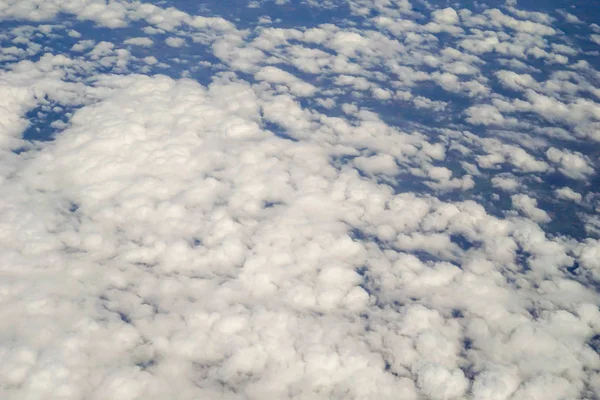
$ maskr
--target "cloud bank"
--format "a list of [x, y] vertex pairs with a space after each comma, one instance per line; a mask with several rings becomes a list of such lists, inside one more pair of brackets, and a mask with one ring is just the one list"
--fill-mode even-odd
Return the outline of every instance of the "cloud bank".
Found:
[[2, 39], [0, 82], [0, 277], [0, 397], [4, 399], [424, 399], [441, 400], [600, 399], [600, 296], [600, 233], [597, 165], [600, 115], [598, 73], [579, 40], [594, 41], [594, 36], [569, 36], [559, 28], [563, 22], [593, 31], [594, 27], [564, 10], [524, 10], [511, 1], [496, 9], [489, 5], [457, 8], [418, 2], [349, 0], [330, 21], [284, 21], [276, 15], [297, 11], [328, 14], [330, 2], [251, 2], [245, 20], [235, 20], [234, 10], [186, 9], [184, 2], [162, 7], [140, 2], [50, 2], [2, 0], [0, 18], [7, 26]]

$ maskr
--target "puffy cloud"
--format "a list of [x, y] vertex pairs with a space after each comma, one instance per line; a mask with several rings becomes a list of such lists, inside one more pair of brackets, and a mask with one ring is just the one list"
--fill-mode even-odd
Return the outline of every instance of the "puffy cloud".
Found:
[[475, 106], [469, 107], [466, 111], [467, 117], [467, 121], [473, 124], [489, 125], [496, 124], [501, 124], [506, 120], [502, 114], [497, 108], [492, 105], [481, 105], [479, 106]]
[[276, 67], [264, 67], [254, 75], [256, 79], [276, 84], [285, 84], [293, 94], [300, 96], [312, 96], [317, 90], [314, 86], [301, 80], [293, 75]]
[[[306, 212], [326, 200], [311, 188], [310, 168], [319, 171], [318, 160], [325, 161], [323, 152], [277, 138], [259, 128], [257, 101], [249, 87], [243, 84], [214, 84], [208, 91], [193, 82], [159, 78], [99, 76], [97, 85], [113, 87], [111, 99], [78, 111], [73, 117], [72, 124], [40, 158], [32, 160], [21, 172], [30, 185], [55, 192], [60, 191], [77, 207], [80, 223], [63, 214], [66, 224], [56, 232], [38, 231], [39, 240], [20, 256], [33, 260], [40, 251], [51, 251], [59, 258], [64, 245], [85, 255], [80, 276], [54, 295], [57, 301], [42, 301], [36, 310], [26, 312], [23, 318], [54, 314], [63, 303], [62, 319], [54, 316], [52, 339], [61, 352], [51, 368], [62, 371], [71, 389], [83, 386], [84, 376], [74, 374], [83, 368], [100, 386], [86, 390], [102, 397], [121, 387], [124, 398], [168, 390], [164, 379], [176, 379], [183, 393], [193, 393], [193, 385], [185, 376], [168, 378], [168, 370], [187, 370], [206, 382], [207, 390], [215, 390], [218, 378], [236, 388], [239, 374], [265, 376], [246, 390], [260, 392], [272, 384], [263, 370], [283, 364], [275, 360], [266, 363], [265, 354], [246, 340], [253, 334], [262, 335], [272, 329], [265, 323], [278, 315], [292, 323], [306, 324], [291, 310], [313, 309], [331, 313], [341, 307], [358, 312], [368, 304], [369, 297], [359, 286], [361, 277], [352, 270], [364, 250], [341, 231], [326, 233], [314, 245], [328, 243], [333, 254], [346, 253], [349, 264], [338, 257], [314, 264], [309, 253], [303, 262], [284, 249], [300, 237], [293, 233]], [[334, 390], [330, 383], [317, 383], [324, 360], [338, 364], [339, 355], [306, 343], [305, 348], [309, 383], [302, 391], [324, 384]], [[175, 298], [192, 289], [194, 278], [216, 302], [210, 307], [216, 318], [186, 308], [196, 301], [190, 291], [183, 303]], [[261, 219], [279, 208], [279, 223], [288, 226], [288, 239], [277, 237], [285, 231], [270, 226], [270, 217], [253, 234], [232, 218]], [[285, 268], [290, 262], [299, 267], [289, 271], [299, 282], [276, 295], [282, 284], [269, 268]], [[364, 360], [338, 371], [332, 382], [342, 383], [361, 370], [370, 353], [367, 349]], [[290, 381], [281, 381], [269, 390], [278, 394], [294, 381], [294, 340], [285, 351], [290, 352]], [[81, 301], [88, 302], [108, 319], [105, 323], [88, 316], [76, 304]], [[34, 373], [28, 382], [37, 382], [40, 394], [60, 390], [60, 379], [43, 386]], [[263, 313], [263, 302], [275, 295], [281, 299], [283, 310]], [[307, 163], [309, 170], [279, 161], [280, 150]], [[239, 314], [228, 308], [242, 299], [239, 295], [247, 296], [249, 312]], [[51, 294], [39, 291], [23, 298], [23, 306]], [[86, 360], [74, 361], [70, 353], [72, 339], [76, 351], [86, 351]], [[210, 366], [215, 374], [193, 373], [194, 365]], [[78, 327], [70, 335], [61, 325], [68, 319]], [[227, 285], [220, 288], [217, 281], [227, 274], [234, 274]], [[149, 386], [147, 369], [161, 377]], [[313, 216], [323, 222], [330, 211], [323, 209]], [[34, 348], [43, 360], [51, 355], [43, 348]], [[187, 322], [173, 325], [173, 311]], [[290, 184], [297, 185], [303, 195], [294, 197]], [[50, 209], [39, 208], [41, 218], [51, 217]], [[55, 160], [44, 168], [39, 162], [46, 156]], [[379, 378], [385, 379], [383, 364], [379, 361]], [[164, 320], [151, 304], [166, 311]], [[100, 271], [104, 270], [104, 278], [92, 285]], [[88, 284], [95, 292], [85, 295], [83, 291]], [[148, 197], [149, 184], [158, 190]], [[251, 245], [255, 233], [262, 241]], [[179, 281], [167, 278], [174, 273], [180, 276]], [[4, 218], [16, 215], [7, 209]], [[133, 279], [142, 281], [129, 289]], [[289, 333], [283, 321], [281, 333]], [[126, 106], [136, 99], [136, 108]], [[195, 347], [202, 336], [205, 344]], [[281, 337], [272, 344], [283, 345]], [[312, 268], [322, 264], [321, 272]], [[79, 163], [78, 170], [68, 167]]]
[[522, 212], [529, 218], [536, 222], [546, 223], [551, 221], [551, 219], [547, 213], [543, 210], [537, 207], [537, 200], [528, 196], [525, 194], [516, 194], [511, 196], [512, 203], [514, 208]]
[[502, 84], [512, 89], [521, 91], [527, 88], [531, 88], [534, 89], [539, 87], [538, 83], [531, 75], [527, 74], [519, 74], [509, 71], [504, 70], [497, 72], [497, 75]]
[[468, 382], [463, 373], [460, 369], [449, 371], [441, 366], [429, 364], [419, 370], [418, 374], [417, 383], [421, 389], [429, 398], [437, 400], [446, 399], [452, 399], [459, 398], [465, 394], [468, 388]]
[[494, 366], [491, 368], [487, 369], [476, 377], [473, 384], [472, 393], [474, 398], [484, 400], [502, 400], [509, 399], [511, 395], [518, 387], [519, 383], [519, 379], [514, 368], [498, 366]]
[[526, 172], [542, 172], [546, 171], [551, 167], [545, 162], [537, 159], [522, 148], [517, 146], [502, 143], [495, 139], [484, 139], [482, 142], [484, 148], [488, 154], [484, 155], [480, 155], [476, 157], [477, 164], [482, 168], [497, 168], [500, 164], [509, 163], [521, 171]]
[[367, 173], [372, 174], [384, 174], [394, 176], [400, 171], [394, 159], [389, 155], [377, 155], [379, 156], [365, 157], [359, 157], [353, 160], [353, 163], [361, 170]]
[[561, 150], [553, 147], [546, 150], [546, 155], [550, 161], [558, 165], [558, 168], [561, 173], [573, 179], [586, 180], [588, 176], [594, 174], [595, 170], [589, 165], [589, 161], [580, 153], [567, 150]]
[[124, 41], [124, 44], [137, 45], [135, 46], [149, 47], [153, 45], [154, 43], [150, 38], [146, 37], [136, 37], [134, 38], [130, 38]]
[[436, 33], [443, 32], [447, 32], [451, 34], [458, 34], [464, 32], [461, 28], [455, 25], [460, 24], [460, 19], [456, 11], [452, 7], [448, 7], [441, 10], [436, 10], [431, 13], [432, 22], [431, 22], [423, 27], [430, 32]]
[[591, 272], [593, 278], [597, 281], [600, 277], [600, 262], [597, 260], [600, 260], [600, 242], [597, 240], [588, 240], [580, 246], [578, 250], [579, 254], [579, 259], [583, 268]]
[[570, 200], [576, 202], [576, 203], [580, 203], [582, 199], [582, 195], [581, 194], [576, 192], [572, 189], [568, 187], [564, 187], [555, 190], [555, 193], [558, 199]]
[[185, 43], [185, 39], [178, 37], [167, 37], [169, 38], [165, 39], [165, 42], [168, 46], [178, 48], [178, 47], [182, 47]]
[[510, 28], [523, 33], [542, 35], [552, 35], [556, 34], [556, 30], [546, 25], [539, 23], [526, 20], [525, 21], [516, 19], [505, 14], [498, 9], [492, 9], [484, 11], [484, 13], [489, 19], [491, 23], [496, 25]]
[[[596, 288], [600, 275], [596, 192], [580, 187], [595, 180], [594, 147], [585, 142], [598, 139], [597, 72], [569, 35], [557, 35], [552, 15], [517, 9], [514, 1], [502, 9], [428, 9], [431, 19], [407, 1], [349, 1], [349, 13], [327, 23], [282, 21], [238, 22], [243, 31], [224, 18], [198, 16], [146, 3], [84, 1], [79, 3], [0, 0], [3, 20], [45, 21], [60, 16], [60, 24], [12, 28], [3, 33], [0, 114], [0, 221], [2, 326], [0, 388], [1, 398], [195, 398], [452, 399], [591, 398], [600, 394], [597, 334], [600, 324]], [[572, 217], [581, 219], [581, 233], [550, 223], [565, 200], [578, 202]], [[49, 142], [30, 141], [31, 130], [44, 128], [46, 124], [54, 130]], [[584, 182], [568, 188], [560, 176], [551, 186], [543, 181], [554, 171]], [[309, 1], [297, 7], [327, 8], [334, 3]], [[208, 87], [189, 79], [202, 73]], [[95, 29], [93, 24], [127, 30]]]
[[60, 12], [75, 14], [78, 18], [86, 20], [91, 20], [101, 25], [111, 28], [123, 27], [127, 25], [126, 19], [127, 9], [121, 2], [111, 2], [107, 3], [103, 1], [91, 0], [75, 3], [65, 3], [58, 1], [50, 1], [46, 2], [34, 1], [26, 1], [22, 2], [13, 0], [4, 0], [0, 6], [2, 7], [2, 19], [16, 19], [38, 21], [48, 20], [53, 18]]
[[446, 24], [453, 25], [459, 23], [459, 17], [456, 11], [452, 8], [449, 7], [444, 9], [439, 10], [435, 10], [432, 14], [433, 20], [438, 23], [442, 24]]
[[519, 181], [513, 178], [509, 177], [504, 177], [498, 176], [491, 179], [493, 186], [501, 189], [505, 191], [512, 192], [519, 188], [520, 184]]
[[558, 13], [565, 18], [566, 21], [570, 23], [579, 24], [583, 24], [584, 22], [582, 21], [576, 16], [563, 10], [558, 10]]
[[71, 47], [71, 50], [80, 52], [91, 48], [95, 46], [95, 42], [94, 40], [88, 39], [89, 40], [84, 40], [80, 41]]

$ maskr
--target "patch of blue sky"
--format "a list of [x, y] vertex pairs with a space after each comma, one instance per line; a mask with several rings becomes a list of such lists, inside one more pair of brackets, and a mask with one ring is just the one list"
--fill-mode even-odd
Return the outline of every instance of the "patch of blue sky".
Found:
[[28, 128], [22, 133], [22, 138], [27, 141], [48, 141], [53, 139], [68, 123], [68, 119], [73, 112], [75, 108], [56, 105], [48, 105], [35, 108], [29, 111], [25, 116], [30, 124]]

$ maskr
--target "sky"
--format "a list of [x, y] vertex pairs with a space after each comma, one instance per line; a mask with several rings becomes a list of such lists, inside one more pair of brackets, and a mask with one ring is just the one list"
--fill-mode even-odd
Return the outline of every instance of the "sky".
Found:
[[8, 400], [316, 399], [485, 400], [600, 400], [600, 11], [590, 1], [300, 0], [178, 0], [160, 1], [90, 0], [0, 0], [0, 398]]

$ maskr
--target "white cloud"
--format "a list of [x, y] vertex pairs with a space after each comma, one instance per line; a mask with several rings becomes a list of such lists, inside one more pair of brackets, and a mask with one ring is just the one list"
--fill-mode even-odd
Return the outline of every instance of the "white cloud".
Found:
[[87, 54], [93, 59], [98, 59], [104, 56], [112, 55], [112, 54], [114, 50], [115, 46], [112, 42], [103, 41], [94, 45], [93, 49]]
[[526, 21], [516, 19], [512, 17], [508, 16], [498, 9], [492, 9], [484, 11], [484, 14], [489, 17], [493, 25], [502, 26], [513, 29], [520, 32], [539, 35], [556, 35], [556, 30], [546, 25], [526, 20]]
[[428, 364], [418, 371], [417, 384], [430, 399], [437, 400], [459, 398], [465, 394], [468, 388], [468, 382], [461, 370], [457, 369], [450, 371], [443, 367], [438, 365]]
[[[36, 178], [42, 167], [35, 159], [22, 171], [29, 184], [61, 192], [79, 206], [81, 223], [68, 222], [58, 233], [39, 231], [39, 244], [30, 241], [24, 257], [35, 258], [39, 251], [52, 251], [59, 258], [62, 245], [86, 254], [84, 264], [88, 271], [78, 278], [92, 285], [99, 267], [105, 277], [95, 283], [95, 293], [105, 293], [107, 303], [101, 314], [110, 319], [105, 324], [85, 317], [75, 306], [82, 295], [83, 283], [63, 281], [62, 304], [69, 305], [63, 317], [79, 326], [71, 335], [85, 349], [90, 364], [73, 364], [67, 350], [70, 335], [63, 330], [63, 319], [53, 318], [54, 342], [65, 351], [53, 364], [71, 377], [67, 380], [81, 388], [81, 378], [74, 376], [75, 369], [85, 371], [103, 385], [90, 389], [97, 397], [112, 393], [112, 385], [125, 388], [127, 395], [167, 390], [168, 364], [176, 369], [192, 367], [195, 362], [213, 366], [216, 376], [205, 377], [206, 382], [224, 379], [234, 386], [239, 372], [264, 375], [253, 390], [260, 392], [270, 379], [258, 362], [260, 351], [243, 339], [254, 332], [273, 329], [272, 322], [260, 329], [262, 317], [265, 323], [278, 315], [299, 321], [288, 306], [326, 311], [341, 308], [360, 310], [368, 304], [368, 295], [358, 287], [361, 278], [351, 270], [363, 250], [345, 234], [336, 239], [325, 234], [332, 254], [347, 254], [321, 273], [309, 273], [314, 281], [308, 285], [302, 281], [281, 293], [283, 313], [276, 308], [261, 317], [261, 312], [237, 315], [229, 312], [226, 302], [214, 309], [226, 312], [215, 319], [207, 314], [179, 314], [191, 323], [178, 326], [165, 320], [147, 325], [150, 307], [139, 302], [136, 292], [148, 301], [176, 312], [178, 298], [193, 287], [193, 276], [205, 270], [213, 300], [228, 297], [210, 282], [218, 276], [232, 273], [244, 263], [248, 272], [240, 271], [237, 291], [259, 297], [275, 295], [282, 283], [264, 267], [287, 266], [286, 240], [276, 239], [284, 231], [271, 225], [274, 220], [255, 228], [262, 241], [252, 246], [257, 251], [253, 256], [244, 243], [252, 234], [232, 219], [233, 214], [241, 218], [265, 218], [271, 211], [263, 206], [266, 202], [282, 202], [281, 226], [289, 225], [289, 240], [301, 237], [293, 233], [307, 210], [322, 225], [331, 211], [324, 208], [314, 214], [313, 206], [327, 204], [319, 191], [313, 192], [309, 169], [317, 168], [313, 179], [322, 180], [319, 175], [326, 170], [335, 173], [317, 147], [312, 149], [276, 138], [261, 130], [254, 120], [259, 117], [256, 99], [247, 84], [215, 84], [207, 91], [191, 81], [177, 82], [161, 77], [99, 77], [98, 84], [114, 88], [110, 99], [92, 107], [80, 109], [73, 117], [72, 126], [45, 153], [56, 161], [45, 166], [44, 179]], [[313, 353], [312, 344], [293, 341], [286, 345], [281, 337], [275, 342], [283, 352], [290, 352], [289, 375], [302, 365], [309, 371], [321, 364], [323, 357], [334, 361], [340, 356], [326, 350]], [[154, 380], [156, 387], [146, 385], [147, 373], [134, 366], [137, 359], [162, 358], [154, 373], [160, 377]], [[337, 370], [330, 380], [343, 383], [365, 368], [357, 365]], [[182, 393], [192, 393], [193, 387], [186, 377], [175, 378]], [[111, 292], [117, 288], [125, 289], [133, 280], [145, 279], [146, 290], [142, 285], [128, 292]], [[56, 303], [42, 303], [32, 312], [56, 312]], [[295, 166], [279, 159], [285, 151], [307, 167]], [[294, 342], [305, 348], [306, 365], [292, 354], [297, 352]], [[175, 272], [185, 275], [183, 287], [167, 276]], [[309, 380], [305, 390], [318, 385], [319, 374], [305, 376]], [[309, 251], [304, 262], [299, 258], [292, 262], [312, 270]], [[387, 379], [381, 361], [372, 379]], [[204, 154], [194, 168], [183, 171], [180, 169], [201, 154]], [[281, 380], [271, 389], [279, 394], [290, 382]], [[37, 390], [57, 391], [60, 380]], [[135, 326], [122, 321], [115, 310], [128, 315]], [[190, 244], [194, 237], [200, 238], [202, 246], [195, 248]], [[225, 334], [240, 341], [236, 345], [223, 340]], [[197, 340], [203, 335], [208, 346], [196, 347]], [[148, 184], [159, 190], [147, 198]], [[239, 356], [229, 357], [223, 353], [234, 349]], [[160, 329], [172, 332], [162, 341]], [[365, 349], [364, 358], [379, 356]], [[298, 172], [296, 183], [285, 181]], [[152, 345], [145, 344], [141, 337], [151, 337]], [[87, 334], [91, 328], [101, 340]], [[298, 198], [290, 190], [303, 190]], [[49, 355], [40, 348], [42, 361]], [[135, 109], [127, 105], [137, 98]], [[122, 228], [123, 238], [114, 236]], [[289, 335], [283, 324], [281, 334]], [[199, 218], [209, 218], [198, 226]], [[135, 265], [151, 265], [147, 270]], [[88, 218], [98, 218], [99, 225]], [[68, 166], [77, 163], [77, 170]], [[348, 344], [356, 352], [356, 345]]]
[[71, 50], [79, 52], [84, 51], [91, 48], [95, 46], [95, 41], [90, 39], [86, 40], [84, 40], [80, 41], [71, 47]]
[[442, 111], [446, 109], [448, 103], [441, 101], [435, 101], [422, 96], [417, 96], [412, 99], [412, 101], [416, 108], [420, 108], [431, 109], [435, 111]]
[[[396, 245], [450, 256], [458, 251], [448, 237], [451, 231], [487, 242], [479, 256], [512, 260], [509, 222], [494, 219], [475, 203], [453, 204], [407, 195], [393, 195], [386, 186], [363, 180], [351, 170], [337, 172], [328, 162], [328, 154], [321, 145], [279, 139], [259, 128], [261, 101], [248, 84], [225, 75], [207, 90], [190, 80], [176, 81], [163, 77], [96, 77], [96, 83], [106, 99], [76, 112], [70, 127], [50, 146], [21, 166], [20, 183], [48, 194], [38, 198], [38, 207], [28, 207], [21, 197], [14, 200], [19, 214], [32, 216], [11, 228], [15, 235], [27, 227], [38, 235], [37, 241], [11, 242], [21, 260], [69, 260], [68, 254], [80, 254], [79, 259], [56, 265], [58, 277], [71, 267], [76, 275], [60, 282], [59, 291], [44, 277], [48, 289], [25, 292], [26, 313], [50, 313], [54, 342], [61, 352], [51, 368], [64, 370], [72, 391], [82, 385], [74, 370], [84, 371], [103, 385], [85, 390], [92, 396], [145, 394], [168, 394], [174, 381], [180, 393], [194, 395], [244, 389], [249, 393], [283, 395], [302, 378], [299, 395], [318, 387], [328, 397], [335, 397], [340, 384], [353, 398], [362, 395], [418, 397], [418, 392], [433, 398], [461, 398], [469, 389], [469, 381], [458, 366], [461, 328], [434, 308], [442, 304], [431, 298], [428, 308], [383, 314], [390, 321], [380, 322], [354, 269], [368, 262], [376, 280], [383, 285], [382, 300], [396, 293], [386, 285], [399, 285], [429, 300], [435, 287], [465, 290], [461, 269], [449, 263], [439, 263], [433, 270], [416, 259], [401, 258], [396, 265], [379, 271], [374, 264], [389, 262], [388, 257], [348, 237], [348, 225], [339, 223], [341, 217], [388, 239], [398, 235]], [[355, 159], [367, 173], [394, 173], [399, 166], [387, 155]], [[485, 394], [499, 382], [516, 386], [515, 375], [501, 371], [477, 379], [477, 393]], [[31, 351], [38, 354], [40, 373], [49, 353], [41, 346], [24, 351], [8, 349], [11, 366], [27, 365]], [[359, 322], [343, 315], [370, 312], [375, 329], [368, 334]], [[72, 364], [69, 347], [73, 341], [88, 354], [86, 361]], [[41, 375], [10, 375], [26, 392]], [[440, 161], [444, 159], [444, 145], [424, 146], [426, 152]], [[390, 357], [390, 368], [408, 368], [399, 378], [387, 373], [383, 357]], [[93, 306], [103, 304], [97, 316], [86, 316], [81, 299]], [[452, 175], [446, 168], [429, 169], [436, 179], [449, 179]], [[39, 302], [35, 296], [47, 296], [52, 290], [60, 296], [61, 302]], [[77, 211], [56, 213], [66, 200], [78, 205]], [[41, 395], [59, 390], [56, 382], [37, 389]], [[199, 389], [187, 375], [172, 371], [190, 371], [205, 389]], [[51, 230], [35, 221], [57, 219]], [[377, 273], [401, 274], [392, 279], [378, 279]], [[391, 323], [404, 327], [400, 334], [388, 330]], [[291, 103], [285, 103], [279, 116], [289, 115]], [[489, 285], [489, 294], [509, 289]], [[29, 196], [24, 192], [12, 191], [13, 196]], [[350, 115], [365, 115], [356, 107]], [[193, 369], [201, 363], [206, 374]], [[218, 387], [218, 381], [227, 382], [229, 388]], [[72, 331], [72, 321], [83, 318]], [[417, 353], [397, 352], [403, 347]], [[252, 374], [252, 383], [241, 377]], [[311, 310], [324, 314], [313, 318]], [[260, 346], [247, 340], [256, 337]], [[279, 97], [271, 105], [282, 104]]]
[[369, 40], [359, 33], [355, 32], [340, 31], [335, 33], [328, 43], [329, 47], [346, 56], [353, 56], [357, 55], [357, 52], [363, 51], [367, 51], [369, 44]]
[[[580, 398], [600, 395], [599, 360], [590, 342], [600, 327], [598, 295], [593, 288], [599, 277], [595, 192], [550, 187], [543, 181], [554, 168], [571, 178], [592, 182], [597, 171], [584, 141], [597, 139], [600, 117], [595, 66], [577, 60], [582, 53], [568, 34], [557, 34], [552, 15], [517, 9], [514, 1], [501, 10], [413, 9], [409, 1], [349, 0], [352, 19], [307, 28], [274, 21], [270, 27], [242, 23], [243, 31], [224, 18], [209, 18], [146, 3], [86, 1], [79, 3], [0, 0], [2, 19], [41, 21], [62, 15], [65, 24], [6, 31], [0, 79], [0, 193], [1, 298], [3, 303], [0, 381], [1, 398], [192, 398], [463, 399]], [[148, 45], [158, 40], [178, 49], [182, 76], [194, 76], [198, 64], [216, 72], [207, 88], [190, 79], [137, 75], [170, 65], [169, 57], [149, 52], [136, 58], [119, 44]], [[540, 185], [545, 204], [573, 200], [586, 230], [586, 240], [563, 235], [535, 199]], [[75, 18], [107, 27], [129, 27], [98, 38], [90, 25], [83, 38], [72, 33], [73, 57], [50, 54], [53, 45], [34, 42], [68, 35]], [[38, 128], [45, 112], [57, 133], [54, 141], [34, 143], [21, 139], [27, 127]], [[219, 61], [199, 60], [197, 50], [212, 51]], [[503, 209], [507, 195], [486, 187], [508, 191], [514, 211]], [[326, 8], [334, 3], [308, 1], [304, 6]], [[180, 76], [179, 68], [160, 70]], [[579, 153], [568, 147], [578, 140]]]
[[318, 99], [316, 100], [319, 104], [327, 109], [331, 109], [331, 108], [335, 107], [336, 103], [337, 102], [333, 99], [331, 98], [328, 98], [324, 99]]
[[545, 162], [537, 159], [526, 151], [521, 147], [502, 143], [496, 139], [482, 139], [481, 143], [487, 154], [477, 156], [476, 161], [480, 168], [497, 168], [500, 164], [509, 163], [519, 171], [531, 173], [548, 171], [551, 167]]
[[169, 38], [165, 39], [165, 42], [168, 46], [177, 48], [182, 47], [185, 43], [185, 39], [178, 37], [167, 37]]
[[485, 400], [502, 400], [510, 398], [511, 394], [518, 388], [519, 380], [515, 370], [508, 367], [496, 366], [490, 370], [487, 370], [478, 375], [475, 379], [472, 390], [474, 398]]
[[372, 91], [373, 98], [374, 97], [380, 100], [388, 100], [392, 98], [394, 94], [390, 91], [385, 89], [379, 88], [374, 88]]
[[544, 376], [540, 376], [533, 379], [522, 387], [514, 394], [514, 398], [538, 398], [542, 397], [546, 399], [558, 400], [559, 399], [577, 396], [578, 390], [568, 383], [570, 382], [563, 378]]
[[341, 86], [350, 86], [356, 90], [367, 90], [373, 86], [368, 80], [362, 77], [358, 77], [346, 75], [339, 75], [335, 80], [335, 84]]
[[444, 167], [431, 167], [428, 171], [428, 176], [431, 178], [435, 180], [448, 180], [452, 177], [452, 173], [448, 168]]
[[568, 55], [572, 56], [576, 56], [579, 52], [578, 49], [567, 45], [561, 44], [552, 43], [551, 46], [554, 51], [562, 53]]
[[379, 156], [365, 157], [359, 157], [353, 160], [353, 162], [356, 166], [358, 168], [367, 173], [372, 174], [384, 174], [393, 176], [399, 173], [399, 169], [394, 159], [389, 155], [377, 155]]
[[522, 212], [526, 216], [536, 222], [545, 223], [552, 221], [547, 213], [543, 210], [537, 207], [537, 199], [532, 198], [525, 194], [516, 194], [511, 196], [512, 203], [514, 208]]
[[580, 203], [582, 199], [582, 195], [581, 194], [576, 192], [572, 189], [568, 187], [564, 187], [555, 190], [555, 195], [556, 193], [557, 198], [561, 199], [570, 200], [574, 201], [576, 203]]
[[497, 108], [492, 105], [482, 105], [469, 107], [466, 111], [467, 117], [467, 121], [473, 124], [483, 125], [502, 124], [505, 119], [501, 112]]
[[157, 64], [158, 62], [158, 60], [153, 56], [146, 56], [148, 57], [144, 57], [143, 60], [146, 64], [153, 65]]
[[559, 14], [560, 14], [564, 17], [567, 22], [577, 24], [583, 24], [584, 22], [582, 21], [576, 16], [563, 10], [558, 10]]
[[139, 46], [146, 47], [151, 47], [154, 43], [150, 38], [146, 37], [137, 37], [133, 38], [129, 38], [122, 43], [126, 44]]
[[312, 96], [318, 90], [314, 86], [306, 82], [287, 72], [275, 67], [264, 67], [255, 74], [255, 79], [277, 84], [283, 84], [287, 86], [292, 93], [298, 96]]
[[513, 192], [518, 189], [520, 185], [519, 181], [513, 178], [509, 177], [498, 176], [491, 179], [492, 185], [505, 191], [509, 192]]
[[545, 152], [548, 159], [557, 165], [560, 172], [564, 175], [573, 179], [586, 180], [588, 176], [594, 174], [595, 170], [589, 165], [589, 161], [580, 153], [567, 150], [562, 150], [552, 147]]
[[93, 0], [88, 0], [77, 3], [65, 3], [57, 0], [44, 2], [32, 1], [23, 1], [5, 0], [2, 5], [3, 11], [3, 19], [8, 19], [10, 18], [23, 20], [42, 21], [52, 19], [60, 12], [75, 14], [78, 18], [86, 20], [91, 20], [101, 25], [111, 28], [123, 27], [128, 23], [125, 21], [127, 12], [124, 5], [118, 2], [113, 2], [107, 3], [103, 1]]
[[534, 89], [538, 89], [539, 85], [537, 81], [529, 74], [518, 74], [511, 71], [502, 70], [497, 72], [496, 74], [503, 85], [514, 90], [522, 91], [527, 88]]
[[541, 12], [535, 11], [528, 11], [522, 10], [515, 8], [516, 3], [511, 5], [507, 8], [508, 11], [522, 19], [528, 19], [532, 21], [537, 22], [544, 24], [550, 25], [555, 22], [555, 18], [551, 17], [549, 14]]
[[444, 9], [439, 10], [435, 10], [432, 14], [433, 20], [438, 23], [442, 24], [446, 24], [453, 25], [459, 23], [459, 16], [453, 8], [448, 7]]

